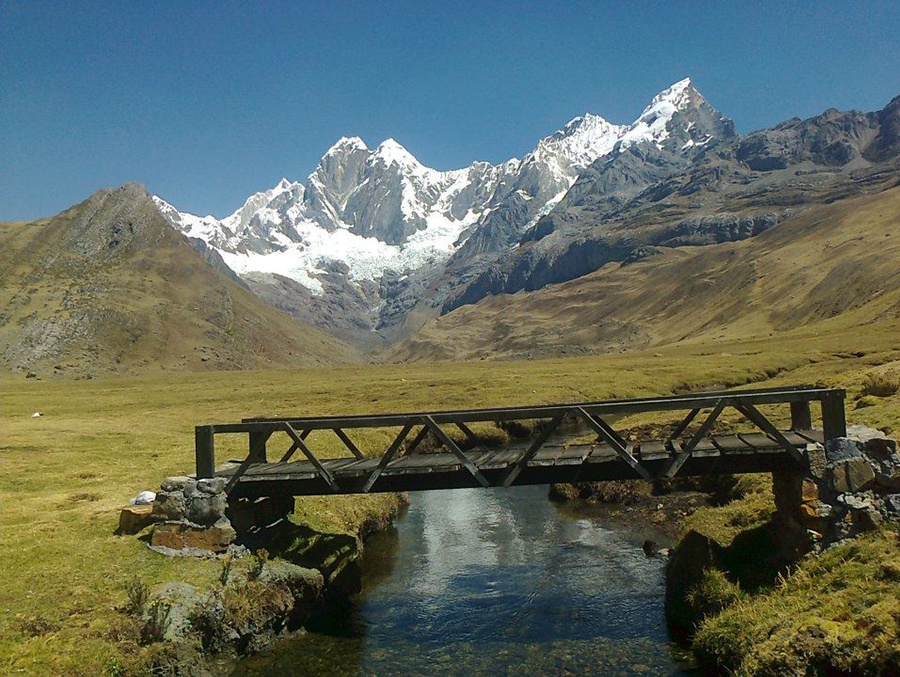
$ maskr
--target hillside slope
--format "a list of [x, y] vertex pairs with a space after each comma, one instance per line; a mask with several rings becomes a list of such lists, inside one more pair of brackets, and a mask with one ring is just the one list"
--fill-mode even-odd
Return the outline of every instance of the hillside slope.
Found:
[[46, 374], [86, 375], [104, 373], [130, 373], [161, 369], [221, 369], [346, 362], [358, 360], [358, 354], [341, 342], [303, 324], [273, 308], [208, 263], [183, 236], [170, 227], [142, 186], [128, 183], [119, 189], [101, 190], [87, 200], [50, 219], [24, 224], [0, 224], [0, 368]]
[[700, 247], [658, 248], [655, 255], [632, 263], [610, 263], [595, 273], [534, 292], [490, 297], [430, 321], [388, 354], [396, 361], [528, 357], [615, 351], [686, 342], [705, 342], [765, 336], [778, 332], [826, 332], [832, 329], [858, 326], [862, 333], [870, 323], [897, 321], [900, 308], [900, 187], [810, 208], [750, 239]]

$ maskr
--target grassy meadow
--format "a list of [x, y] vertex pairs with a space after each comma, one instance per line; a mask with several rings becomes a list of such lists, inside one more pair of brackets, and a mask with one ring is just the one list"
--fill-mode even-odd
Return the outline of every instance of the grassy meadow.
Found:
[[[114, 674], [119, 652], [114, 628], [126, 581], [136, 575], [151, 585], [172, 579], [202, 585], [213, 583], [220, 565], [212, 561], [161, 557], [134, 536], [114, 536], [119, 508], [142, 489], [155, 489], [163, 477], [192, 471], [194, 424], [232, 421], [255, 415], [358, 413], [560, 402], [679, 392], [710, 386], [815, 383], [848, 387], [848, 421], [900, 429], [900, 397], [867, 396], [856, 409], [866, 379], [900, 369], [900, 336], [894, 323], [822, 332], [808, 331], [740, 343], [726, 341], [661, 348], [651, 352], [524, 362], [482, 362], [361, 366], [280, 371], [174, 373], [91, 380], [0, 379], [0, 578], [0, 674]], [[381, 508], [382, 496], [301, 499], [297, 514], [321, 529], [353, 530], [367, 515]], [[354, 439], [365, 452], [378, 453], [388, 444], [391, 431], [355, 431]], [[331, 434], [315, 433], [308, 442], [326, 455], [342, 453], [339, 440]], [[217, 461], [239, 457], [247, 441], [236, 437], [225, 444], [217, 437]]]

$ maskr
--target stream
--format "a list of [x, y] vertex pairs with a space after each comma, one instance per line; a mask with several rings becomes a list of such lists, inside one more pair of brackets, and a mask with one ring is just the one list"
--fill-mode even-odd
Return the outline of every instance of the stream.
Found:
[[641, 546], [647, 537], [669, 546], [669, 539], [651, 527], [612, 516], [605, 506], [578, 504], [557, 505], [547, 499], [547, 486], [526, 486], [507, 489], [467, 489], [413, 493], [408, 511], [389, 528], [366, 541], [362, 592], [341, 608], [331, 610], [308, 623], [308, 632], [281, 641], [265, 653], [240, 661], [233, 676], [310, 675], [684, 675], [695, 674], [673, 657], [663, 617], [663, 558], [646, 559]]

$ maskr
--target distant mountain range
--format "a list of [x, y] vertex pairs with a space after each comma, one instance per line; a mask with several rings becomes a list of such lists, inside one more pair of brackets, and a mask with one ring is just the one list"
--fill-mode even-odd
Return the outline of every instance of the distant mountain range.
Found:
[[795, 119], [743, 136], [701, 96], [688, 79], [659, 93], [631, 125], [615, 125], [594, 114], [577, 117], [522, 158], [496, 165], [480, 162], [446, 173], [425, 167], [393, 139], [370, 149], [359, 137], [342, 138], [328, 150], [305, 183], [283, 180], [271, 190], [252, 195], [237, 212], [222, 220], [184, 213], [135, 184], [101, 192], [54, 217], [25, 224], [0, 224], [0, 367], [42, 373], [130, 373], [159, 369], [202, 369], [354, 362], [366, 358], [399, 360], [531, 357], [624, 350], [734, 335], [747, 336], [831, 321], [875, 322], [875, 310], [895, 316], [896, 259], [890, 224], [900, 220], [900, 96], [876, 113], [830, 110], [809, 119]]
[[712, 108], [686, 78], [658, 94], [631, 125], [615, 125], [594, 114], [576, 118], [562, 129], [541, 140], [531, 154], [496, 165], [476, 161], [464, 169], [442, 172], [425, 167], [392, 138], [372, 150], [359, 137], [342, 138], [328, 150], [304, 185], [283, 179], [275, 188], [252, 196], [233, 215], [221, 220], [181, 212], [160, 198], [154, 198], [169, 222], [189, 237], [205, 241], [257, 293], [280, 307], [327, 330], [361, 340], [376, 332], [387, 338], [408, 332], [407, 317], [419, 307], [430, 314], [459, 296], [459, 290], [489, 264], [507, 255], [536, 223], [562, 201], [581, 175], [605, 158], [638, 152], [660, 154], [666, 165], [649, 172], [661, 175], [690, 164], [706, 149], [734, 136], [734, 124]]

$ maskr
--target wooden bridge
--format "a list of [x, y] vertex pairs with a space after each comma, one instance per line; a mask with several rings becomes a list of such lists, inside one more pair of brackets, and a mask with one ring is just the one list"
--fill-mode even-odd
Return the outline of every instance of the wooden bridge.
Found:
[[[762, 472], [807, 466], [807, 445], [846, 434], [843, 390], [801, 386], [789, 388], [707, 392], [687, 395], [540, 406], [370, 415], [246, 419], [239, 423], [207, 425], [196, 427], [196, 477], [227, 477], [227, 492], [232, 496], [317, 495], [423, 490], [609, 480], [670, 478], [679, 475]], [[641, 412], [668, 412], [683, 410], [686, 414], [666, 438], [627, 442], [607, 420]], [[504, 422], [533, 421], [538, 432], [532, 440], [495, 449], [486, 448], [467, 425], [478, 422]], [[249, 439], [247, 458], [216, 468], [214, 438], [222, 434], [246, 434]], [[365, 455], [352, 440], [350, 431], [365, 428], [399, 428], [390, 445], [378, 455]], [[332, 430], [349, 451], [347, 457], [320, 459], [305, 441], [313, 431]], [[566, 419], [577, 419], [598, 436], [592, 444], [569, 444], [550, 441]], [[711, 434], [715, 423], [726, 408], [736, 409], [751, 427], [750, 431], [724, 435]], [[760, 405], [785, 405], [790, 407], [791, 430], [778, 430], [759, 409]], [[273, 434], [284, 433], [291, 445], [273, 461], [268, 458]], [[438, 453], [416, 453], [429, 434], [444, 450]], [[824, 429], [812, 429], [811, 402], [820, 403]], [[466, 436], [465, 450], [447, 434], [446, 426], [454, 426]], [[304, 458], [293, 460], [298, 451]]]

